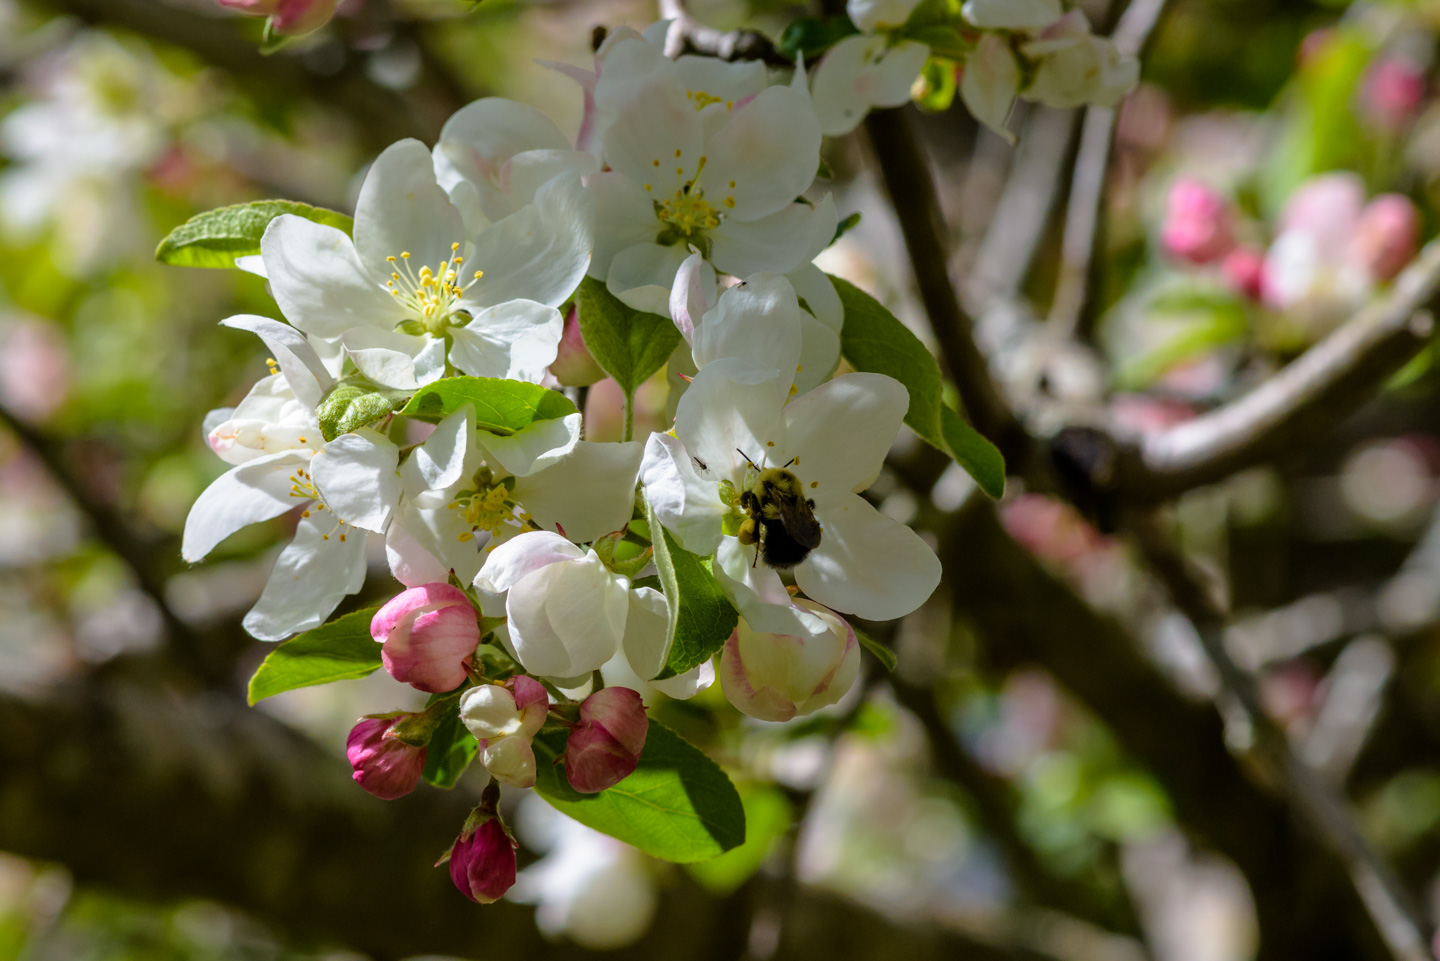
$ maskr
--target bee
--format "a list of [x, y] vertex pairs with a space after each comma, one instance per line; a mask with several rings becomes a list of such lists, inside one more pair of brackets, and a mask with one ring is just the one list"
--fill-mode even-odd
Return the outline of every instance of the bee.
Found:
[[814, 501], [804, 497], [801, 481], [788, 470], [789, 463], [780, 468], [759, 469], [744, 453], [740, 452], [752, 468], [760, 473], [755, 483], [741, 493], [738, 503], [748, 516], [741, 524], [738, 534], [740, 544], [757, 546], [755, 564], [762, 559], [773, 569], [789, 569], [802, 562], [821, 542], [822, 530], [814, 514]]

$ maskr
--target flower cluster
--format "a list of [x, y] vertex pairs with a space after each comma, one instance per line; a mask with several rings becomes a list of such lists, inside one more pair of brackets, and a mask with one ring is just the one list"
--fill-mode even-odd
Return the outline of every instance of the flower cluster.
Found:
[[[351, 230], [341, 218], [303, 209], [273, 217], [241, 267], [266, 278], [282, 319], [241, 314], [222, 323], [262, 339], [271, 369], [235, 407], [211, 412], [204, 427], [209, 447], [231, 467], [198, 498], [185, 525], [183, 556], [197, 563], [239, 529], [291, 513], [295, 531], [244, 625], [258, 639], [281, 640], [306, 631], [313, 649], [343, 634], [325, 621], [367, 579], [368, 545], [382, 546], [391, 574], [406, 588], [369, 615], [377, 662], [395, 679], [431, 696], [424, 710], [367, 716], [352, 730], [347, 751], [358, 784], [379, 798], [400, 798], [424, 779], [454, 783], [454, 758], [479, 760], [493, 787], [450, 853], [451, 876], [469, 898], [494, 901], [515, 879], [514, 845], [495, 805], [499, 784], [593, 795], [636, 773], [654, 730], [639, 692], [602, 679], [625, 676], [672, 697], [690, 697], [715, 681], [735, 708], [758, 719], [781, 722], [836, 703], [857, 679], [860, 639], [846, 617], [885, 621], [913, 613], [937, 587], [942, 569], [929, 544], [865, 498], [913, 404], [906, 385], [879, 372], [837, 372], [846, 313], [839, 290], [812, 261], [837, 235], [835, 201], [811, 192], [830, 109], [845, 100], [850, 115], [891, 99], [862, 96], [867, 83], [833, 86], [853, 50], [893, 44], [882, 30], [913, 7], [854, 4], [851, 15], [866, 33], [834, 47], [813, 73], [663, 53], [663, 29], [611, 31], [588, 68], [561, 67], [580, 83], [585, 118], [576, 142], [532, 106], [484, 98], [451, 117], [433, 150], [411, 139], [386, 148], [363, 178]], [[973, 0], [964, 15], [1010, 57], [1030, 57], [1028, 96], [1107, 98], [1127, 85], [1109, 76], [1113, 53], [1056, 4], [1035, 3], [1023, 24]], [[668, 367], [673, 429], [607, 444], [586, 439], [580, 410], [558, 386], [612, 376], [626, 394]], [[247, 4], [274, 17], [287, 5]]]

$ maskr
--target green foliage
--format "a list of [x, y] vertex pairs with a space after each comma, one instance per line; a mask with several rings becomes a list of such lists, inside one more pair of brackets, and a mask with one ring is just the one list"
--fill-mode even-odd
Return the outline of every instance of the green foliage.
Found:
[[746, 782], [739, 786], [746, 822], [746, 838], [743, 844], [713, 859], [689, 865], [688, 872], [715, 895], [724, 896], [732, 893], [759, 870], [775, 841], [785, 834], [793, 820], [793, 807], [782, 792], [770, 786]]
[[1217, 287], [1181, 286], [1164, 291], [1151, 298], [1147, 305], [1148, 311], [1156, 320], [1177, 321], [1179, 325], [1175, 333], [1145, 353], [1127, 359], [1114, 376], [1118, 387], [1128, 390], [1142, 390], [1177, 365], [1244, 337], [1250, 328], [1246, 304], [1233, 292]]
[[652, 535], [653, 557], [669, 611], [669, 621], [665, 665], [658, 677], [662, 679], [685, 673], [706, 661], [718, 651], [736, 628], [739, 615], [722, 591], [713, 574], [712, 559], [703, 558], [684, 550], [660, 523], [646, 502], [646, 520]]
[[711, 759], [667, 727], [651, 719], [645, 745], [637, 770], [619, 784], [597, 794], [583, 795], [570, 788], [562, 765], [555, 763], [563, 754], [568, 732], [562, 729], [543, 730], [534, 740], [537, 768], [536, 792], [559, 811], [592, 828], [630, 844], [655, 857], [678, 863], [702, 862], [742, 845], [746, 837], [746, 815], [738, 793], [725, 772]]
[[317, 409], [317, 415], [324, 440], [330, 441], [341, 435], [373, 423], [387, 415], [403, 408], [410, 397], [410, 392], [379, 388], [360, 378], [348, 378], [333, 385], [323, 396]]
[[248, 694], [250, 704], [289, 690], [343, 680], [364, 678], [381, 666], [381, 645], [376, 643], [370, 634], [370, 623], [379, 608], [375, 607], [345, 615], [279, 644], [265, 659], [250, 680]]
[[802, 55], [811, 64], [834, 44], [847, 37], [858, 33], [857, 29], [846, 15], [832, 15], [828, 16], [802, 18], [789, 23], [782, 33], [777, 45], [778, 52], [794, 60]]
[[634, 310], [613, 296], [601, 281], [586, 277], [577, 293], [578, 322], [587, 348], [600, 367], [617, 382], [628, 397], [633, 396], [635, 390], [664, 365], [681, 341], [681, 334], [669, 317]]
[[914, 101], [923, 110], [933, 113], [942, 113], [950, 108], [957, 93], [956, 64], [951, 60], [932, 57], [926, 61], [920, 76], [924, 83], [923, 91]]
[[270, 222], [281, 215], [293, 214], [349, 233], [354, 226], [350, 216], [330, 210], [292, 201], [264, 200], [219, 208], [197, 215], [174, 229], [158, 246], [155, 255], [157, 260], [170, 265], [212, 268], [233, 268], [237, 257], [259, 255], [261, 239]]
[[477, 755], [478, 743], [461, 721], [457, 707], [437, 724], [427, 747], [425, 765], [422, 775], [425, 781], [435, 786], [446, 789], [452, 788]]
[[[953, 95], [955, 84], [955, 72], [956, 62], [963, 62], [975, 48], [956, 27], [945, 24], [930, 24], [911, 27], [907, 26], [903, 34], [908, 39], [923, 43], [930, 47], [932, 54], [951, 62], [940, 65], [949, 75], [948, 86]], [[936, 61], [932, 59], [926, 66], [928, 72]]]
[[843, 355], [857, 370], [882, 373], [904, 384], [911, 400], [904, 420], [921, 438], [954, 458], [991, 498], [1003, 496], [1005, 472], [1003, 458], [998, 449], [944, 404], [942, 397], [943, 384], [936, 360], [922, 342], [879, 302], [850, 283], [834, 276], [830, 277], [844, 308], [844, 322], [841, 337]]
[[896, 653], [888, 646], [871, 637], [852, 623], [851, 628], [854, 632], [860, 645], [874, 656], [887, 671], [894, 671], [898, 663]]
[[468, 404], [475, 408], [478, 429], [501, 435], [514, 434], [540, 421], [559, 419], [577, 412], [573, 403], [561, 393], [537, 385], [496, 378], [454, 377], [439, 381], [416, 392], [401, 411], [402, 415], [435, 424]]

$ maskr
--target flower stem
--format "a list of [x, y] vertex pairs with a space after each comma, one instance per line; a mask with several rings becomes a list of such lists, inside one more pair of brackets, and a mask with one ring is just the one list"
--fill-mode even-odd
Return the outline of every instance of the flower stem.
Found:
[[627, 443], [633, 439], [634, 423], [634, 392], [627, 392], [625, 398], [623, 436], [622, 440]]

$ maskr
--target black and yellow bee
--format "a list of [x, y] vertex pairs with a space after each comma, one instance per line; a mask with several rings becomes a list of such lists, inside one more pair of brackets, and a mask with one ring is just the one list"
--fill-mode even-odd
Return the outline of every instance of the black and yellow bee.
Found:
[[822, 529], [814, 514], [814, 501], [806, 498], [799, 478], [784, 467], [764, 469], [757, 468], [742, 451], [742, 456], [759, 474], [757, 480], [740, 495], [739, 504], [748, 516], [740, 525], [737, 538], [744, 545], [757, 545], [756, 562], [763, 559], [768, 566], [778, 569], [789, 569], [802, 562], [821, 543]]

